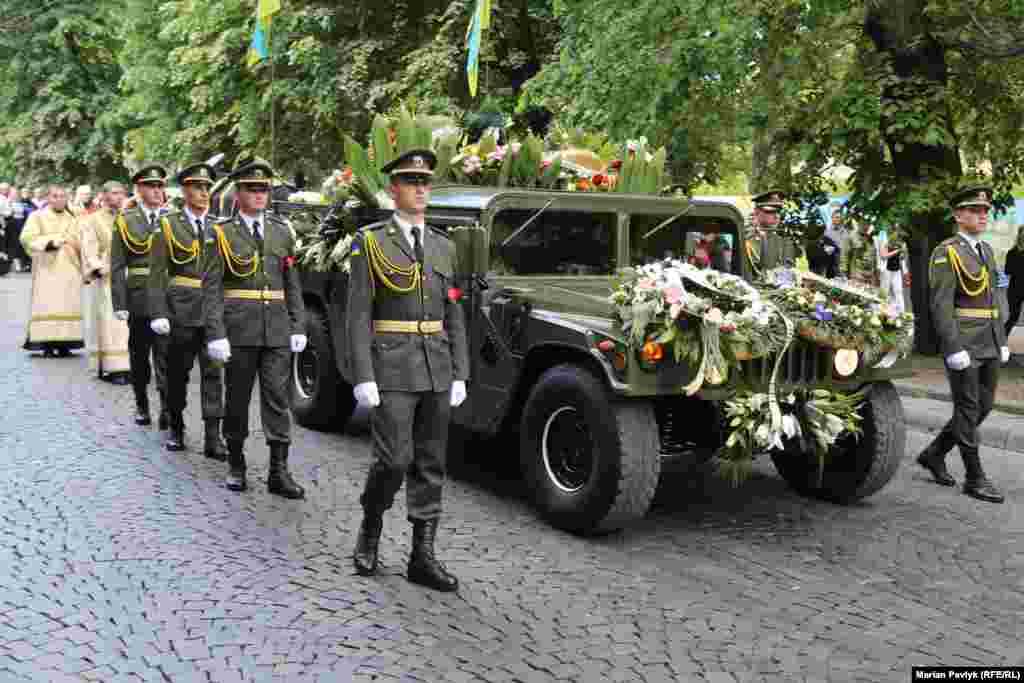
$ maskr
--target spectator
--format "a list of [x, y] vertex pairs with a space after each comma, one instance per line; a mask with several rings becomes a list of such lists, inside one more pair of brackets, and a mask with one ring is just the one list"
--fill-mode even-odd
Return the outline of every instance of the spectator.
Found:
[[37, 210], [38, 209], [45, 208], [48, 202], [46, 188], [42, 187], [37, 187], [34, 191], [33, 202]]
[[1024, 226], [1019, 226], [1015, 245], [1007, 253], [1004, 271], [1010, 278], [1007, 294], [1009, 306], [1009, 315], [1005, 329], [1007, 338], [1009, 338], [1020, 317], [1024, 298]]
[[92, 190], [89, 185], [79, 185], [75, 191], [74, 198], [70, 204], [72, 211], [77, 215], [83, 215], [91, 211]]
[[905, 243], [889, 240], [888, 231], [880, 231], [878, 245], [880, 260], [881, 287], [887, 295], [890, 306], [900, 313], [905, 312], [905, 305], [904, 288], [910, 286], [910, 273]]
[[20, 241], [21, 232], [29, 215], [36, 208], [31, 200], [31, 191], [27, 188], [22, 188], [19, 194], [16, 188], [12, 188], [10, 199], [11, 207], [11, 217], [8, 221], [7, 228], [7, 252], [14, 262], [14, 267], [17, 272], [28, 272], [31, 268], [31, 259], [25, 251]]
[[880, 279], [879, 256], [876, 241], [876, 237], [873, 233], [873, 226], [867, 222], [861, 222], [856, 229], [851, 232], [847, 248], [843, 249], [840, 271], [840, 275], [860, 285], [876, 288], [880, 286]]

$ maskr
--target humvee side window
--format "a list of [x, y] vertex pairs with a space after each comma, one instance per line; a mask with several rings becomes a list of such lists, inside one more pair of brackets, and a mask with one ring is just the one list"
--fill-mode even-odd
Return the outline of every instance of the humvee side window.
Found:
[[492, 222], [490, 257], [492, 273], [499, 275], [605, 275], [613, 273], [615, 268], [615, 234], [617, 221], [615, 213], [595, 213], [583, 211], [558, 210], [550, 208], [541, 214], [506, 246], [502, 248], [501, 243], [536, 214], [539, 209], [511, 209], [498, 212]]
[[738, 233], [734, 224], [726, 220], [686, 216], [679, 218], [652, 234], [650, 233], [672, 215], [635, 215], [630, 215], [630, 228], [629, 243], [632, 266], [643, 265], [667, 258], [676, 258], [703, 268], [713, 268], [723, 272], [740, 273], [740, 251], [737, 247]]

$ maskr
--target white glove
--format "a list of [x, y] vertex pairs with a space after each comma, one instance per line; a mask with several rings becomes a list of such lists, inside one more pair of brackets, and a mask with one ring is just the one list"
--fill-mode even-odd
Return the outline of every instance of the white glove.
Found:
[[1005, 363], [1009, 362], [1010, 358], [1010, 350], [1008, 346], [1002, 346], [1001, 349], [1001, 362], [1005, 364]]
[[123, 310], [119, 310], [114, 312], [115, 318], [122, 321], [127, 321], [130, 315], [129, 311]]
[[152, 319], [150, 325], [151, 330], [158, 335], [165, 336], [170, 333], [170, 324], [168, 319], [164, 318]]
[[965, 350], [950, 355], [946, 357], [946, 363], [949, 368], [956, 371], [964, 370], [966, 368], [970, 366], [971, 360], [968, 352]]
[[231, 357], [230, 342], [226, 339], [216, 339], [207, 343], [207, 351], [210, 358], [223, 363], [228, 361]]
[[353, 393], [358, 403], [361, 405], [372, 408], [380, 405], [380, 397], [378, 387], [376, 382], [363, 382], [354, 386]]
[[295, 353], [301, 353], [306, 348], [308, 341], [306, 335], [298, 334], [294, 334], [290, 336], [290, 343], [291, 351]]
[[450, 391], [450, 405], [453, 407], [458, 407], [464, 402], [467, 396], [467, 389], [464, 381], [460, 380], [453, 380]]

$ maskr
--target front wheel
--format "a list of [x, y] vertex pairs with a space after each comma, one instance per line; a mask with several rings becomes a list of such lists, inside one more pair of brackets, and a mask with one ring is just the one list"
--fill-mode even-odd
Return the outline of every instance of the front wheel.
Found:
[[305, 427], [318, 430], [339, 429], [345, 425], [355, 410], [355, 400], [350, 386], [341, 379], [334, 358], [333, 348], [324, 316], [319, 310], [309, 309], [306, 313], [306, 324], [307, 346], [304, 352], [293, 354], [292, 369], [292, 411], [297, 423]]
[[899, 396], [891, 381], [873, 383], [861, 407], [863, 433], [857, 438], [850, 436], [841, 437], [828, 455], [821, 472], [815, 454], [789, 451], [773, 451], [771, 455], [775, 467], [784, 480], [801, 494], [843, 504], [859, 501], [879, 491], [890, 481], [897, 471], [906, 447], [906, 432], [903, 407]]
[[592, 373], [578, 366], [567, 364], [557, 366], [545, 372], [531, 392], [523, 413], [520, 430], [521, 464], [536, 505], [545, 517], [556, 527], [578, 533], [612, 531], [645, 514], [653, 498], [660, 473], [660, 458], [657, 425], [652, 404], [644, 400], [616, 400]]

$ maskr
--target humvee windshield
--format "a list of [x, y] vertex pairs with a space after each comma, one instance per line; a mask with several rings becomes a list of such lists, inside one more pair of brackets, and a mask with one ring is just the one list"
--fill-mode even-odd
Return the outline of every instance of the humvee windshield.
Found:
[[506, 246], [502, 247], [502, 242], [536, 214], [538, 209], [509, 209], [498, 212], [492, 222], [490, 268], [496, 275], [609, 275], [616, 269], [615, 247], [616, 214], [550, 209], [544, 211]]
[[672, 216], [661, 214], [631, 214], [630, 219], [630, 231], [629, 238], [631, 266], [644, 265], [666, 258], [676, 258], [702, 268], [713, 268], [721, 272], [741, 273], [741, 251], [738, 247], [738, 234], [735, 224], [725, 219], [684, 216], [677, 219], [653, 233], [648, 234]]

